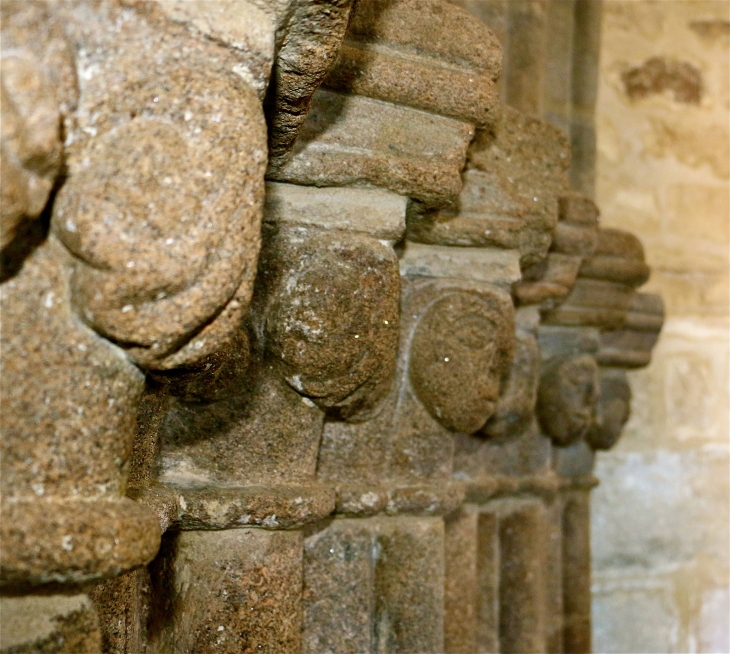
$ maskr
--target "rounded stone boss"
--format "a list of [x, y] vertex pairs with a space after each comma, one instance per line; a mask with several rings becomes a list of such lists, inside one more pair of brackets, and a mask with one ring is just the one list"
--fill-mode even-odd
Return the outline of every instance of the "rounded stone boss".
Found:
[[482, 429], [494, 412], [502, 384], [511, 364], [514, 328], [512, 304], [508, 297], [493, 289], [466, 284], [450, 284], [443, 280], [437, 283], [427, 283], [417, 291], [419, 297], [409, 296], [404, 314], [413, 314], [413, 304], [418, 303], [421, 307], [410, 336], [408, 369], [410, 383], [417, 397], [433, 418], [447, 430], [463, 433], [473, 433]]

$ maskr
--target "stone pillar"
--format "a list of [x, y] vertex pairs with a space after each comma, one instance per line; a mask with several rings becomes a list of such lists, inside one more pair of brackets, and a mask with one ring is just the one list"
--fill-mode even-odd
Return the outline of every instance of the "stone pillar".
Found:
[[563, 568], [563, 577], [562, 581], [564, 614], [563, 635], [564, 651], [568, 654], [588, 654], [591, 650], [591, 583], [590, 532], [590, 490], [576, 489], [567, 491], [563, 497], [562, 536]]

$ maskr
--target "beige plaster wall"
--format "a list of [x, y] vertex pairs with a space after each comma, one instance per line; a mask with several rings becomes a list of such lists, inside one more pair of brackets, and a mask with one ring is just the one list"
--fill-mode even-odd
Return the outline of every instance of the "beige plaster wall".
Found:
[[728, 373], [729, 127], [730, 2], [726, 0], [605, 0], [597, 114], [597, 198], [605, 225], [630, 229], [642, 239], [653, 274], [646, 289], [662, 293], [667, 309], [667, 321], [649, 368], [631, 374], [635, 411], [616, 450], [600, 455], [596, 473], [603, 482], [594, 494], [592, 536], [594, 563], [594, 648], [596, 652], [729, 652], [729, 494]]

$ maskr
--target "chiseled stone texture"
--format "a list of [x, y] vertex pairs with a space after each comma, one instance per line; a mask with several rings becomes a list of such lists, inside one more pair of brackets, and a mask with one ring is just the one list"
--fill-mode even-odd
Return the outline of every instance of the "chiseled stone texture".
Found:
[[570, 162], [570, 150], [566, 135], [551, 125], [502, 106], [499, 120], [488, 129], [478, 130], [469, 148], [466, 168], [462, 174], [463, 187], [457, 201], [440, 211], [425, 211], [415, 205], [409, 214], [408, 237], [412, 241], [454, 246], [496, 247], [517, 250], [523, 267], [543, 260], [550, 245], [552, 232], [558, 220], [558, 199], [567, 189], [566, 170]]
[[341, 188], [320, 188], [270, 182], [266, 186], [266, 197], [264, 221], [274, 223], [286, 223], [330, 229], [337, 229], [365, 233], [379, 239], [397, 241], [401, 239], [405, 230], [405, 216], [407, 199], [394, 193], [377, 189]]
[[234, 529], [223, 531], [190, 531], [166, 536], [160, 554], [152, 567], [152, 627], [148, 651], [163, 654], [171, 652], [228, 653], [253, 652], [279, 652], [286, 654], [300, 652], [301, 646], [302, 534], [296, 531], [271, 532], [259, 529]]
[[303, 651], [307, 654], [356, 654], [372, 651], [373, 615], [375, 602], [374, 587], [375, 562], [373, 556], [375, 544], [374, 534], [368, 520], [335, 520], [324, 527], [316, 526], [310, 534], [304, 536], [304, 563], [302, 601], [304, 607], [303, 638]]
[[444, 650], [444, 522], [438, 518], [383, 518], [378, 520], [376, 527], [374, 637], [374, 650], [389, 652], [440, 652]]
[[497, 100], [496, 82], [501, 66], [501, 47], [492, 33], [483, 23], [471, 19], [467, 13], [441, 0], [372, 0], [355, 5], [345, 42], [341, 48], [335, 65], [324, 83], [327, 87], [397, 103], [462, 120], [483, 127], [493, 123]]
[[596, 474], [602, 479], [593, 496], [594, 602], [594, 650], [604, 652], [729, 652], [727, 590], [730, 559], [727, 546], [730, 511], [727, 482], [730, 469], [728, 450], [728, 240], [730, 185], [728, 139], [730, 16], [727, 2], [604, 2], [599, 101], [596, 118], [598, 146], [596, 192], [604, 227], [628, 229], [641, 239], [653, 275], [643, 291], [662, 295], [667, 317], [648, 368], [627, 374], [633, 396], [631, 417], [615, 450], [598, 454]]
[[497, 100], [496, 81], [501, 65], [501, 50], [488, 28], [445, 0], [379, 0], [356, 4], [338, 59], [321, 89], [314, 94], [311, 110], [299, 133], [291, 158], [269, 168], [268, 178], [307, 185], [326, 186], [377, 185], [419, 200], [432, 207], [448, 203], [461, 189], [460, 173], [475, 126], [491, 125]]

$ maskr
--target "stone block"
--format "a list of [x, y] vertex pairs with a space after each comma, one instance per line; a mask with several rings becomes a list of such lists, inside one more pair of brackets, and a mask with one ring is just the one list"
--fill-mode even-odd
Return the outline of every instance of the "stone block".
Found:
[[244, 392], [221, 401], [208, 404], [177, 402], [172, 405], [163, 422], [159, 479], [167, 484], [200, 486], [222, 484], [251, 485], [281, 481], [299, 482], [312, 479], [316, 470], [317, 451], [325, 415], [314, 403], [298, 394], [284, 379], [265, 367], [252, 376]]
[[376, 238], [396, 241], [401, 239], [405, 230], [405, 215], [407, 199], [402, 196], [383, 190], [347, 188], [320, 188], [270, 182], [266, 186], [266, 198], [263, 218], [267, 222], [280, 222], [331, 229], [352, 231], [368, 233]]
[[585, 438], [593, 449], [609, 449], [613, 447], [620, 437], [624, 426], [630, 416], [631, 398], [631, 392], [625, 370], [621, 368], [611, 368], [601, 367], [600, 374], [600, 390], [599, 397], [596, 407], [596, 420]]
[[444, 549], [445, 571], [444, 606], [444, 651], [450, 654], [461, 654], [477, 652], [478, 594], [477, 572], [478, 528], [479, 514], [471, 507], [464, 507], [445, 519], [445, 538]]
[[[507, 0], [451, 0], [453, 4], [462, 7], [485, 23], [495, 35], [499, 43], [504, 46], [508, 43], [507, 38], [507, 13], [506, 8]], [[503, 76], [500, 76], [500, 88], [503, 84]], [[504, 102], [503, 92], [500, 96]]]
[[477, 530], [477, 651], [486, 654], [500, 651], [501, 607], [501, 562], [499, 524], [496, 513], [484, 507], [478, 514]]
[[317, 466], [317, 475], [320, 480], [348, 483], [377, 485], [385, 472], [388, 435], [383, 428], [383, 422], [376, 417], [374, 420], [353, 424], [336, 421], [325, 422]]
[[585, 353], [593, 354], [598, 351], [600, 334], [597, 329], [590, 327], [572, 327], [540, 324], [538, 330], [538, 343], [542, 360], [547, 361], [554, 357], [575, 355]]
[[167, 654], [171, 652], [229, 653], [245, 651], [295, 654], [302, 649], [302, 533], [295, 531], [272, 532], [259, 529], [234, 529], [225, 531], [183, 532], [166, 536], [160, 554], [151, 568], [152, 590], [152, 617], [148, 648], [151, 653]]
[[484, 427], [484, 434], [501, 441], [516, 437], [531, 426], [537, 397], [540, 369], [540, 352], [534, 335], [518, 328], [516, 332], [512, 365], [501, 390], [494, 414]]
[[[496, 83], [501, 67], [501, 49], [495, 37], [485, 25], [471, 19], [466, 12], [440, 0], [380, 0], [376, 2], [356, 5], [346, 39], [324, 85], [335, 89], [401, 104], [485, 126], [493, 122], [497, 101]], [[437, 34], [447, 29], [453, 37], [444, 41]]]
[[466, 246], [493, 246], [518, 249], [523, 267], [543, 260], [550, 244], [550, 235], [558, 220], [558, 199], [568, 188], [565, 174], [570, 156], [565, 137], [558, 129], [544, 122], [504, 107], [499, 123], [489, 130], [478, 130], [469, 148], [466, 170], [462, 175], [464, 184], [456, 203], [437, 212], [415, 205], [409, 210], [408, 229], [409, 239], [434, 244]]
[[144, 651], [150, 614], [150, 575], [147, 567], [142, 567], [97, 584], [89, 593], [97, 614], [101, 633], [101, 650], [105, 654], [131, 654]]
[[[563, 635], [565, 605], [563, 596], [564, 592], [563, 531], [563, 501], [559, 494], [546, 504], [546, 522], [547, 528], [546, 559], [546, 651], [550, 654], [561, 654], [565, 651]], [[588, 587], [590, 593], [590, 583]]]
[[553, 465], [556, 473], [564, 477], [580, 477], [590, 474], [593, 470], [596, 458], [596, 456], [590, 445], [584, 440], [578, 440], [578, 441], [566, 447], [558, 447], [553, 450]]
[[124, 497], [92, 501], [81, 499], [45, 499], [9, 500], [3, 499], [0, 532], [3, 554], [0, 567], [3, 587], [24, 587], [51, 584], [68, 584], [73, 586], [115, 576], [125, 571], [150, 562], [157, 551], [160, 541], [160, 530], [158, 518], [149, 508]]
[[546, 509], [539, 501], [504, 507], [499, 516], [499, 637], [500, 651], [507, 653], [541, 652], [545, 650], [547, 634], [546, 593], [546, 567], [549, 538]]
[[258, 284], [252, 305], [251, 328], [259, 340], [258, 347], [264, 350], [264, 367], [270, 367], [307, 401], [327, 411], [331, 418], [356, 420], [359, 413], [368, 415], [390, 390], [395, 369], [399, 319], [398, 306], [400, 279], [396, 255], [389, 245], [363, 234], [268, 224], [264, 230], [264, 244], [259, 264]]
[[466, 505], [462, 510], [446, 519], [445, 553], [446, 569], [445, 604], [445, 651], [453, 654], [491, 653], [499, 651], [499, 552], [497, 522], [496, 514], [488, 508]]
[[559, 252], [565, 254], [583, 256], [590, 256], [594, 254], [599, 231], [592, 226], [588, 226], [570, 223], [566, 221], [560, 221], [556, 226], [553, 236], [551, 247], [555, 252]]
[[599, 372], [595, 359], [587, 353], [548, 360], [543, 364], [537, 398], [537, 417], [544, 433], [549, 436], [557, 447], [562, 448], [579, 442], [588, 432], [594, 422], [596, 406], [600, 391]]
[[[258, 486], [246, 486], [206, 485], [201, 487], [169, 485], [158, 486], [175, 499], [174, 527], [187, 530], [210, 529], [234, 529], [246, 526], [259, 526], [270, 529], [291, 529], [318, 521], [330, 515], [335, 510], [335, 493], [332, 488], [311, 484], [301, 485], [289, 484]], [[139, 500], [145, 501], [144, 494]]]
[[444, 203], [457, 194], [461, 188], [459, 173], [465, 163], [466, 149], [473, 135], [473, 126], [468, 123], [411, 108], [357, 95], [348, 95], [321, 89], [313, 97], [311, 111], [302, 128], [291, 156], [281, 167], [268, 173], [269, 179], [299, 184], [331, 187], [373, 185], [429, 203]]
[[563, 254], [556, 252], [550, 252], [545, 261], [523, 271], [523, 280], [513, 286], [513, 292], [516, 299], [521, 306], [539, 304], [545, 309], [549, 309], [561, 302], [568, 296], [575, 283], [582, 260], [580, 256]]
[[372, 651], [373, 621], [375, 598], [373, 550], [375, 546], [375, 536], [367, 520], [346, 520], [335, 520], [323, 527], [319, 526], [307, 532], [304, 539], [303, 580], [303, 653], [308, 654], [358, 654]]
[[444, 652], [444, 524], [441, 518], [378, 518], [376, 529], [375, 590], [375, 607], [374, 620], [375, 637], [374, 650], [385, 652]]
[[520, 279], [519, 256], [515, 250], [505, 250], [493, 248], [458, 248], [436, 245], [426, 245], [418, 243], [407, 242], [400, 258], [401, 274], [405, 276], [459, 279], [489, 283], [506, 288]]
[[564, 613], [563, 624], [563, 644], [565, 651], [574, 654], [580, 654], [591, 652], [591, 537], [590, 497], [587, 491], [573, 490], [565, 492], [562, 503], [562, 582], [563, 595], [562, 600]]
[[[502, 379], [508, 374], [513, 355], [514, 309], [508, 295], [492, 286], [461, 283], [455, 280], [435, 280], [421, 279], [404, 286], [402, 294], [402, 311], [405, 333], [411, 332], [410, 342], [405, 341], [401, 353], [403, 369], [407, 364], [409, 392], [438, 424], [452, 432], [473, 433], [481, 429], [495, 410]], [[404, 415], [399, 421], [399, 438], [410, 437], [411, 444], [402, 443], [401, 447], [415, 447], [413, 417], [405, 418], [407, 406], [401, 396], [400, 408]], [[467, 393], [461, 381], [466, 378], [473, 380]]]
[[543, 318], [546, 324], [598, 327], [602, 329], [617, 329], [623, 325], [633, 297], [633, 289], [625, 284], [599, 279], [582, 278], [580, 274], [566, 300], [556, 308], [546, 310], [543, 314]]
[[269, 155], [269, 171], [287, 157], [310, 110], [312, 97], [333, 65], [349, 22], [353, 2], [349, 0], [330, 0], [324, 8], [318, 0], [295, 0], [291, 2], [275, 2], [261, 3], [269, 10], [275, 7], [278, 28], [276, 36], [279, 47], [272, 71], [272, 83], [268, 89]]
[[598, 229], [598, 224], [600, 214], [600, 210], [593, 200], [586, 196], [576, 192], [569, 192], [559, 198], [559, 220], [569, 224], [581, 225]]

